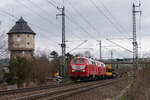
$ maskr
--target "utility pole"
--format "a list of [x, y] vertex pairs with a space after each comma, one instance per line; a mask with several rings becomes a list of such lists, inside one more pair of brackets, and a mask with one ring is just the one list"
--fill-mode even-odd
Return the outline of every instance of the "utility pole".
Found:
[[102, 47], [101, 40], [97, 41], [99, 42], [99, 58], [101, 62], [102, 59]]
[[113, 58], [113, 51], [111, 50], [110, 54], [111, 52], [111, 67], [113, 64], [113, 60], [112, 62]]
[[142, 4], [136, 5], [133, 3], [133, 11], [132, 9], [133, 17], [133, 43], [132, 41], [133, 45], [133, 68], [139, 69], [138, 68], [138, 44], [136, 38], [136, 13], [140, 13], [141, 15], [141, 11], [140, 10], [136, 10], [137, 7], [138, 9], [141, 5]]
[[65, 59], [66, 49], [65, 36], [65, 7], [63, 6], [62, 8], [58, 8], [58, 7], [56, 8], [62, 11], [62, 13], [60, 14], [55, 15], [58, 16], [62, 16], [62, 44], [61, 42], [62, 54], [61, 62], [60, 71], [60, 75], [63, 77], [65, 77], [66, 71], [66, 57]]

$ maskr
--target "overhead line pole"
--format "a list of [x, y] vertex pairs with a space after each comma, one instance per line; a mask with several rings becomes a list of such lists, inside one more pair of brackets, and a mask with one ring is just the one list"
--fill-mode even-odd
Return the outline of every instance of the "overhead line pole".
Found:
[[113, 51], [111, 49], [110, 53], [111, 57], [111, 66], [113, 66]]
[[66, 49], [65, 36], [65, 7], [64, 6], [61, 8], [56, 7], [58, 8], [56, 9], [59, 9], [63, 12], [60, 14], [55, 15], [58, 16], [62, 16], [62, 44], [61, 42], [62, 53], [61, 66], [60, 65], [61, 69], [60, 67], [60, 73], [62, 77], [65, 77], [66, 71], [66, 58], [65, 60]]
[[137, 6], [139, 8], [141, 5], [142, 4], [136, 5], [133, 3], [133, 7], [132, 5], [133, 9], [132, 11], [133, 17], [133, 43], [132, 41], [133, 45], [133, 68], [139, 69], [138, 68], [138, 44], [136, 38], [137, 37], [136, 34], [136, 13], [140, 13], [141, 15], [141, 11], [140, 10], [136, 10]]
[[97, 41], [99, 42], [99, 58], [101, 62], [102, 59], [102, 47], [101, 40]]

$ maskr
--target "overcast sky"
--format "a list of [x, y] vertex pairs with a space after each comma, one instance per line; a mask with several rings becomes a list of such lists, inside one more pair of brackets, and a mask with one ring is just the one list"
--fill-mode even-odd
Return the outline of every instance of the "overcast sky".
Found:
[[[102, 49], [102, 56], [105, 58], [110, 58], [110, 51], [113, 50], [113, 57], [124, 58], [132, 57], [132, 53], [118, 47], [106, 40], [107, 38], [117, 43], [130, 50], [132, 50], [132, 40], [127, 38], [132, 38], [132, 5], [134, 1], [137, 5], [139, 0], [80, 0], [64, 0], [65, 9], [66, 15], [66, 40], [71, 42], [67, 42], [67, 52], [71, 50], [75, 47], [82, 43], [85, 40], [89, 40], [80, 47], [84, 49], [76, 49], [70, 53], [72, 54], [84, 52], [88, 50], [97, 58], [99, 54], [99, 49], [97, 40], [101, 40], [103, 48]], [[56, 9], [56, 6], [60, 7], [64, 4], [62, 0], [1, 0], [0, 7], [0, 19], [1, 21], [0, 34], [8, 32], [15, 23], [21, 16], [27, 21], [29, 25], [33, 30], [33, 31], [37, 33], [35, 42], [36, 46], [36, 50], [43, 50], [50, 51], [55, 50], [61, 54], [61, 49], [59, 44], [61, 43], [61, 18], [59, 15], [56, 19], [56, 14], [62, 13]], [[149, 40], [150, 36], [150, 16], [150, 0], [142, 0], [141, 3], [142, 16], [140, 18], [140, 14], [137, 14], [137, 37], [139, 45], [139, 57], [146, 53], [150, 52]], [[122, 38], [120, 39], [114, 39], [116, 38]], [[141, 27], [140, 25], [141, 22]]]

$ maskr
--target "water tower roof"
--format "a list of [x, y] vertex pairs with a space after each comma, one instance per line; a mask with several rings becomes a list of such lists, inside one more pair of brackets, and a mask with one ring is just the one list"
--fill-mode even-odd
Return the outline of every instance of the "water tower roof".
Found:
[[36, 35], [36, 33], [29, 27], [27, 23], [23, 18], [24, 17], [21, 17], [12, 28], [8, 33], [9, 34], [31, 34]]

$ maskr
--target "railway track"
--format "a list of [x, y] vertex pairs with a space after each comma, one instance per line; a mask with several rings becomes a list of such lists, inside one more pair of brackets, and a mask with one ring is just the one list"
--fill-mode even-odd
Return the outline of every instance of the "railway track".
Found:
[[68, 85], [75, 84], [71, 82], [69, 83], [63, 84], [53, 85], [39, 86], [27, 88], [22, 88], [18, 89], [8, 90], [0, 91], [0, 100], [1, 100], [1, 98], [5, 96], [6, 97], [9, 95], [15, 95], [23, 93], [31, 92], [36, 91], [47, 89], [59, 87], [62, 87]]
[[82, 83], [66, 85], [64, 86], [52, 88], [46, 89], [35, 91], [23, 93], [18, 93], [16, 96], [15, 94], [11, 95], [4, 96], [1, 98], [0, 99], [1, 100], [1, 99], [4, 100], [43, 100], [41, 99], [46, 100], [58, 99], [67, 97], [75, 94], [78, 93], [89, 90], [90, 89], [92, 89], [98, 87], [103, 87], [109, 85], [110, 85], [115, 82], [123, 80], [121, 79], [111, 79], [109, 80], [97, 81]]

